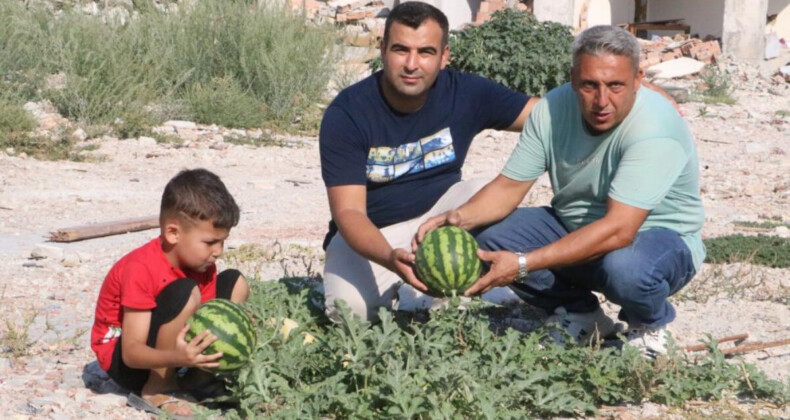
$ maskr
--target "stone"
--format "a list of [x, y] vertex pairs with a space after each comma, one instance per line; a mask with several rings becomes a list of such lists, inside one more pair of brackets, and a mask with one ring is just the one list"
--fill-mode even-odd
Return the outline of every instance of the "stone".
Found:
[[33, 250], [30, 255], [32, 259], [48, 259], [57, 261], [61, 261], [64, 257], [64, 249], [55, 246], [44, 244], [38, 244]]
[[181, 129], [177, 129], [177, 136], [186, 142], [193, 142], [197, 140], [199, 136], [199, 131], [195, 129], [190, 129], [185, 128]]
[[780, 237], [785, 238], [790, 238], [790, 227], [786, 226], [779, 226], [774, 229], [774, 230], [773, 234]]
[[68, 268], [79, 266], [81, 262], [79, 256], [76, 252], [69, 252], [64, 255], [62, 262], [63, 267], [70, 267]]
[[247, 134], [246, 130], [240, 129], [230, 129], [229, 132], [231, 136], [240, 137], [245, 137]]
[[155, 133], [163, 135], [172, 135], [176, 133], [176, 128], [172, 126], [164, 125], [162, 126], [153, 127], [152, 130]]
[[163, 122], [163, 126], [168, 126], [174, 128], [173, 132], [180, 131], [178, 130], [185, 129], [196, 130], [197, 126], [195, 122], [176, 120], [171, 120], [164, 123]]
[[72, 132], [71, 136], [79, 141], [85, 141], [87, 138], [87, 134], [82, 128], [78, 128], [78, 129], [73, 132]]
[[6, 358], [2, 357], [4, 358], [0, 358], [0, 372], [1, 376], [6, 376], [13, 368], [13, 363], [12, 359]]
[[156, 139], [152, 138], [152, 137], [140, 136], [137, 141], [139, 146], [142, 147], [153, 147], [157, 145], [157, 143]]
[[660, 406], [656, 404], [647, 402], [643, 405], [640, 412], [640, 418], [660, 418], [661, 416]]
[[85, 14], [93, 16], [97, 16], [100, 12], [98, 4], [95, 2], [90, 2], [88, 3], [83, 5], [80, 9]]

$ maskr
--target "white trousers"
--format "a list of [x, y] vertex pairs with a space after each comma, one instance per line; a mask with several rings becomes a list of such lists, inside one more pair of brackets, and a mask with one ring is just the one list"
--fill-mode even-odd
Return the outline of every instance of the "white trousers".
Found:
[[[327, 315], [337, 322], [338, 316], [335, 305], [336, 300], [343, 299], [353, 313], [369, 321], [378, 321], [378, 312], [381, 307], [392, 309], [411, 311], [430, 308], [433, 298], [404, 283], [398, 275], [379, 265], [366, 259], [352, 250], [341, 235], [337, 233], [327, 247], [324, 274], [324, 289]], [[416, 218], [398, 223], [381, 229], [382, 234], [393, 248], [411, 249], [411, 241], [420, 225], [429, 218], [458, 207], [466, 202], [488, 182], [480, 179], [457, 182], [445, 193], [429, 211]]]

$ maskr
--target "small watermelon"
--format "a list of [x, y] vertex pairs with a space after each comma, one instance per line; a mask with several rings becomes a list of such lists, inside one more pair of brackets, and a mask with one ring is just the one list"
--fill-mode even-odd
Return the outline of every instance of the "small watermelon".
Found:
[[445, 226], [429, 232], [419, 246], [416, 253], [415, 265], [417, 277], [433, 292], [444, 296], [460, 295], [478, 279], [481, 269], [481, 262], [477, 255], [477, 243], [474, 237], [466, 231], [454, 226]]
[[190, 327], [186, 335], [187, 342], [206, 329], [219, 338], [202, 352], [207, 355], [222, 352], [223, 356], [219, 360], [217, 371], [232, 371], [238, 369], [246, 364], [255, 348], [257, 343], [256, 331], [250, 319], [240, 306], [227, 299], [213, 299], [204, 303], [188, 321]]

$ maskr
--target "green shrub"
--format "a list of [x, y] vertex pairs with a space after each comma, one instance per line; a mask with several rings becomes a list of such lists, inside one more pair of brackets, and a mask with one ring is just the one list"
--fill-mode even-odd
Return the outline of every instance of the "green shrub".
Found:
[[[292, 15], [280, 7], [253, 0], [202, 0], [189, 7], [182, 6], [178, 13], [163, 13], [146, 6], [138, 17], [121, 26], [106, 24], [96, 17], [87, 16], [76, 10], [64, 10], [57, 15], [34, 8], [27, 9], [21, 2], [0, 2], [0, 83], [27, 100], [49, 99], [64, 116], [89, 124], [110, 124], [117, 118], [170, 104], [186, 102], [200, 90], [226, 99], [242, 91], [262, 114], [261, 120], [285, 128], [306, 114], [320, 112], [313, 104], [322, 98], [331, 76], [330, 68], [336, 57], [329, 53], [333, 38], [326, 30], [310, 26], [300, 17]], [[198, 108], [205, 122], [221, 123], [210, 115], [220, 116], [223, 124], [231, 127], [250, 124], [249, 114], [239, 123], [221, 108], [228, 104], [208, 102]], [[62, 73], [66, 82], [63, 88], [45, 89], [44, 82], [47, 75]], [[169, 118], [189, 118], [190, 107], [180, 107], [180, 115], [169, 114]], [[215, 80], [227, 80], [227, 84], [217, 84]]]
[[138, 108], [133, 108], [123, 113], [117, 120], [113, 122], [112, 127], [115, 135], [122, 139], [135, 138], [142, 136], [152, 136], [152, 128], [156, 123], [153, 117], [150, 113]]
[[748, 236], [737, 234], [703, 240], [707, 249], [706, 263], [724, 263], [745, 262], [777, 268], [790, 268], [790, 239], [773, 236], [760, 235], [754, 236]]
[[[544, 330], [525, 335], [512, 329], [491, 328], [498, 311], [474, 300], [463, 312], [454, 301], [447, 309], [432, 311], [429, 321], [419, 322], [405, 315], [381, 309], [381, 323], [373, 325], [353, 317], [344, 308], [339, 324], [330, 324], [318, 303], [324, 296], [298, 279], [285, 279], [279, 282], [251, 282], [253, 291], [246, 308], [250, 310], [258, 328], [259, 344], [249, 366], [242, 369], [230, 388], [239, 404], [238, 410], [226, 413], [224, 418], [285, 418], [427, 419], [432, 418], [474, 419], [513, 419], [562, 416], [574, 417], [596, 412], [602, 405], [638, 404], [645, 400], [680, 406], [686, 401], [717, 399], [737, 393], [782, 404], [788, 400], [787, 387], [762, 375], [749, 365], [743, 366], [750, 378], [745, 380], [740, 365], [729, 364], [715, 347], [711, 357], [696, 360], [677, 353], [650, 363], [632, 348], [622, 353], [612, 348], [563, 347], [543, 342]], [[278, 329], [286, 316], [300, 325], [285, 339]], [[304, 344], [306, 332], [315, 337], [314, 343]]]
[[229, 78], [214, 78], [205, 85], [200, 83], [192, 84], [185, 94], [186, 103], [193, 120], [200, 123], [209, 124], [213, 123], [224, 126], [245, 128], [260, 127], [264, 122], [264, 114], [260, 102], [244, 91], [236, 80]]
[[454, 33], [451, 39], [451, 67], [466, 72], [480, 74], [511, 88], [533, 95], [542, 95], [553, 88], [570, 81], [571, 55], [571, 45], [573, 40], [570, 27], [552, 22], [539, 22], [532, 14], [507, 9], [493, 13], [492, 19], [478, 26], [473, 26], [459, 32]]
[[22, 106], [7, 100], [0, 98], [0, 137], [7, 137], [25, 134], [36, 127], [36, 122], [32, 115], [25, 110]]

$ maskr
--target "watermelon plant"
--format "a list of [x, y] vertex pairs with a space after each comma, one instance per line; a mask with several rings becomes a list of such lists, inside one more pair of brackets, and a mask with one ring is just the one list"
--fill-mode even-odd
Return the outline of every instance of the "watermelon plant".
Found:
[[473, 284], [479, 277], [482, 264], [477, 255], [478, 246], [474, 237], [466, 231], [454, 226], [444, 226], [428, 233], [420, 244], [416, 253], [415, 263], [416, 275], [430, 290], [436, 294], [444, 296], [460, 295]]
[[204, 350], [203, 354], [214, 354], [221, 351], [223, 355], [219, 361], [219, 366], [216, 370], [222, 372], [237, 370], [247, 363], [256, 346], [257, 340], [256, 331], [249, 317], [240, 306], [227, 299], [213, 299], [204, 303], [189, 320], [189, 329], [186, 335], [186, 340], [189, 341], [206, 329], [219, 338]]
[[[324, 316], [319, 282], [307, 277], [265, 282], [251, 281], [252, 293], [246, 306], [251, 313], [261, 341], [247, 366], [242, 367], [229, 388], [239, 406], [222, 414], [224, 419], [257, 418], [290, 419], [300, 418], [357, 419], [506, 419], [574, 417], [607, 412], [605, 407], [646, 402], [683, 406], [683, 410], [708, 409], [699, 401], [727, 399], [737, 394], [771, 403], [754, 405], [763, 410], [770, 405], [781, 407], [790, 400], [790, 386], [771, 380], [748, 363], [729, 363], [710, 340], [711, 356], [695, 359], [678, 352], [654, 362], [643, 359], [634, 349], [567, 347], [544, 341], [545, 330], [524, 333], [509, 327], [503, 320], [523, 317], [525, 306], [507, 308], [487, 306], [476, 298], [462, 311], [455, 305], [430, 313], [429, 319], [381, 309], [381, 322], [373, 325], [352, 316], [342, 304], [340, 323], [333, 324]], [[297, 325], [286, 337], [279, 322], [269, 322], [270, 318], [294, 320]], [[760, 416], [780, 416], [781, 409], [760, 412]], [[303, 333], [308, 333], [316, 339], [305, 343]], [[739, 415], [721, 415], [716, 418], [743, 418]], [[709, 414], [700, 413], [692, 418], [711, 418]]]

